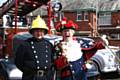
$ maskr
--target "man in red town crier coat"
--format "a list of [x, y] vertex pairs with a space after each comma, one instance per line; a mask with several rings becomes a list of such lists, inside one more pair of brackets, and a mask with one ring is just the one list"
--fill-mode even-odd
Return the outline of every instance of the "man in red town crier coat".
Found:
[[94, 43], [94, 45], [90, 48], [82, 48], [80, 47], [80, 43], [77, 42], [77, 40], [74, 40], [73, 37], [74, 34], [76, 29], [78, 28], [77, 24], [75, 24], [72, 20], [68, 20], [64, 17], [62, 21], [61, 22], [57, 24], [56, 28], [57, 32], [60, 32], [62, 36], [63, 40], [59, 41], [58, 40], [55, 44], [55, 52], [56, 56], [55, 61], [55, 66], [59, 75], [59, 79], [64, 80], [87, 80], [86, 72], [85, 67], [85, 61], [86, 61], [92, 57], [96, 52], [99, 49], [103, 49], [104, 47], [104, 46], [103, 42], [98, 42]]

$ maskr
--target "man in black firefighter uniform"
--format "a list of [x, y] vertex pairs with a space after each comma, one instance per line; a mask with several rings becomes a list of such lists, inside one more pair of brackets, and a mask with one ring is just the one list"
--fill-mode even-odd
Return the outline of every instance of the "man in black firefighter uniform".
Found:
[[54, 72], [52, 68], [53, 58], [53, 47], [51, 43], [44, 38], [43, 39], [44, 35], [48, 32], [48, 29], [43, 19], [38, 16], [37, 17], [32, 23], [32, 27], [31, 27], [29, 32], [31, 33], [33, 37], [26, 40], [25, 41], [25, 42], [21, 44], [17, 50], [15, 59], [15, 63], [18, 68], [23, 72], [23, 75], [22, 80], [52, 80], [53, 76], [53, 72]]

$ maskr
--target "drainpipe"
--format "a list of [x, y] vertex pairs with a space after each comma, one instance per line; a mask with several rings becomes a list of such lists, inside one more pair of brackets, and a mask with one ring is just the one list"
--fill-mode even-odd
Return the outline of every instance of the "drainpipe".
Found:
[[51, 0], [48, 2], [48, 8], [47, 6], [48, 14], [48, 29], [49, 27], [48, 33], [51, 34], [51, 18], [52, 20], [51, 15], [52, 11], [51, 10]]
[[98, 12], [99, 4], [99, 0], [96, 2], [96, 22], [94, 30], [94, 37], [97, 37], [98, 33]]
[[14, 34], [18, 33], [17, 32], [17, 21], [18, 9], [18, 0], [15, 0], [15, 29]]

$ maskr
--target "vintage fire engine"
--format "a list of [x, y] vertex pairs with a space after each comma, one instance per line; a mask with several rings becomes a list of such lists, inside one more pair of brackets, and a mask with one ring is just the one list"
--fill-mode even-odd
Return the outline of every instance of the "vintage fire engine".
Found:
[[[16, 67], [13, 62], [14, 54], [13, 48], [14, 44], [13, 46], [14, 37], [17, 33], [24, 32], [28, 31], [28, 27], [25, 27], [27, 21], [24, 21], [25, 20], [26, 20], [25, 16], [29, 13], [41, 6], [43, 5], [47, 6], [48, 12], [49, 14], [50, 12], [50, 6], [49, 1], [51, 0], [5, 0], [3, 4], [3, 5], [0, 6], [0, 18], [2, 18], [2, 25], [0, 25], [0, 80], [21, 80], [22, 76], [22, 72], [19, 71]], [[48, 24], [50, 21], [50, 16], [48, 16]], [[49, 23], [48, 26], [50, 25]], [[25, 24], [23, 23], [25, 22]]]

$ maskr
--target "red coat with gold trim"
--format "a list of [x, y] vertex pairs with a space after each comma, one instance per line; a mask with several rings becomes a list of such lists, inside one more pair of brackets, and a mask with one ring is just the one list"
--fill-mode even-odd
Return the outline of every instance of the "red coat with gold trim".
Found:
[[[88, 60], [95, 54], [97, 50], [105, 48], [104, 47], [104, 46], [103, 42], [97, 42], [93, 44], [90, 48], [83, 48], [80, 47], [80, 43], [78, 43], [79, 44], [79, 48], [82, 48], [80, 49], [78, 50], [76, 46], [77, 44], [77, 43], [75, 43], [73, 42], [71, 46], [75, 49], [77, 50], [72, 50], [72, 48], [68, 49], [72, 51], [67, 51], [70, 53], [74, 53], [75, 54], [71, 55], [72, 57], [71, 58], [72, 60], [75, 56], [77, 59], [76, 60], [77, 62], [78, 58], [76, 56], [81, 56], [79, 54], [82, 54], [81, 57], [85, 60], [84, 61], [83, 64], [80, 65], [84, 66], [85, 69], [85, 65], [84, 62]], [[55, 61], [55, 65], [58, 70], [61, 70], [68, 66], [69, 66], [69, 61], [71, 62], [73, 62], [68, 59], [70, 57], [65, 57], [67, 56], [62, 54], [62, 49], [61, 45], [62, 41], [60, 41], [55, 44], [56, 57]], [[77, 54], [79, 51], [81, 53]], [[63, 76], [65, 76], [64, 74]]]

